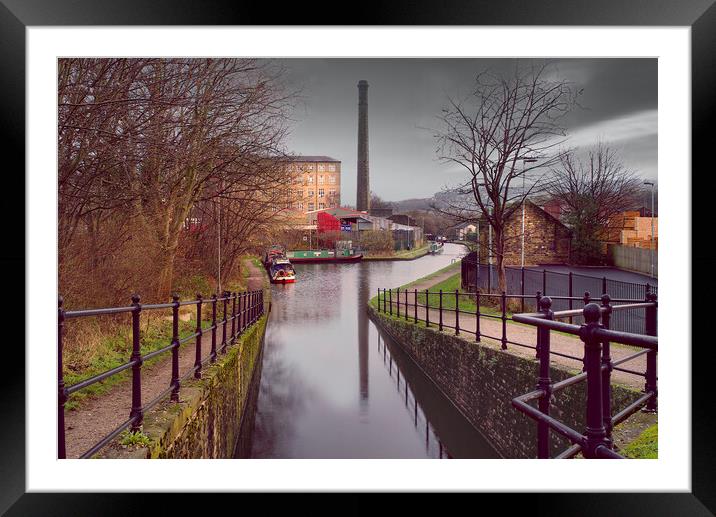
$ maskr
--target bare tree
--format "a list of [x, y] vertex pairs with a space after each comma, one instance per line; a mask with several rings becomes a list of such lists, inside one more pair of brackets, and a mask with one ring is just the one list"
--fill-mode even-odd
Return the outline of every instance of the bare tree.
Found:
[[[276, 198], [277, 178], [283, 169], [267, 165], [286, 155], [282, 148], [296, 95], [283, 85], [283, 70], [269, 62], [247, 59], [61, 59], [58, 67], [59, 141], [59, 207], [60, 275], [74, 268], [62, 266], [65, 258], [72, 255], [78, 264], [86, 259], [88, 247], [93, 257], [88, 267], [95, 273], [98, 260], [105, 256], [116, 264], [122, 255], [122, 243], [132, 241], [131, 248], [142, 253], [128, 257], [132, 262], [143, 261], [148, 269], [141, 285], [132, 285], [146, 292], [151, 285], [157, 298], [165, 299], [171, 290], [180, 239], [196, 204], [207, 199], [218, 199], [227, 219], [237, 215], [233, 208], [242, 202], [242, 215], [256, 213], [260, 203], [268, 215]], [[101, 272], [97, 278], [118, 275]], [[227, 225], [222, 233], [234, 230]], [[102, 250], [95, 248], [101, 244], [108, 246]], [[245, 236], [242, 230], [234, 235]]]
[[573, 152], [561, 154], [559, 163], [552, 169], [550, 181], [546, 183], [546, 192], [562, 202], [565, 208], [564, 220], [573, 230], [572, 260], [577, 263], [591, 264], [603, 262], [603, 255], [600, 243], [610, 230], [615, 230], [615, 216], [620, 213], [634, 206], [642, 192], [640, 179], [630, 170], [625, 167], [616, 152], [600, 141], [583, 160]]
[[375, 193], [371, 191], [370, 196], [370, 208], [382, 209], [393, 208], [394, 204], [391, 202], [383, 200], [380, 196]]
[[[438, 142], [437, 153], [442, 161], [452, 164], [465, 174], [466, 179], [451, 190], [452, 196], [443, 196], [441, 203], [433, 208], [459, 222], [485, 220], [492, 229], [492, 252], [496, 259], [500, 290], [505, 290], [504, 256], [508, 238], [505, 229], [510, 217], [519, 210], [525, 198], [540, 188], [540, 170], [546, 170], [559, 160], [557, 150], [564, 140], [565, 131], [559, 120], [574, 106], [576, 95], [570, 83], [560, 79], [548, 79], [545, 65], [524, 71], [518, 69], [510, 78], [487, 73], [478, 74], [472, 95], [460, 101], [450, 98], [439, 119], [443, 126], [434, 133]], [[523, 189], [515, 181], [524, 177], [529, 180], [528, 188]], [[525, 160], [538, 158], [536, 163]]]

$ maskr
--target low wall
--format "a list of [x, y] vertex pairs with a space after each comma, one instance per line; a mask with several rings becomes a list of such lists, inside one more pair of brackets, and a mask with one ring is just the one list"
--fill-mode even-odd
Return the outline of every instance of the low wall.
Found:
[[[535, 389], [538, 373], [538, 362], [504, 352], [485, 344], [472, 342], [452, 334], [405, 321], [376, 311], [374, 307], [369, 306], [368, 310], [372, 319], [399, 344], [448, 398], [483, 435], [488, 438], [500, 455], [506, 458], [537, 458], [536, 438], [537, 423], [511, 406], [511, 399]], [[550, 414], [574, 429], [585, 430], [586, 385], [582, 383], [556, 393]], [[613, 385], [613, 414], [637, 399], [640, 393], [628, 387]], [[552, 432], [552, 456], [571, 445], [568, 441]], [[578, 373], [555, 366], [551, 368], [551, 378], [556, 382]]]
[[[608, 245], [608, 255], [610, 265], [626, 270], [643, 273], [651, 275], [651, 266], [652, 254], [650, 249], [632, 247], [612, 244]], [[658, 278], [658, 250], [654, 250], [653, 254], [654, 266], [654, 276]]]
[[179, 404], [167, 400], [162, 402], [144, 416], [143, 432], [151, 441], [150, 445], [139, 449], [123, 451], [116, 446], [108, 448], [108, 453], [103, 457], [166, 458], [233, 458], [243, 421], [252, 417], [249, 410], [252, 387], [260, 370], [260, 361], [270, 304], [267, 302], [265, 314], [241, 336], [233, 346], [229, 347], [224, 355], [219, 354], [216, 363], [202, 368], [202, 379], [188, 379], [182, 382]]

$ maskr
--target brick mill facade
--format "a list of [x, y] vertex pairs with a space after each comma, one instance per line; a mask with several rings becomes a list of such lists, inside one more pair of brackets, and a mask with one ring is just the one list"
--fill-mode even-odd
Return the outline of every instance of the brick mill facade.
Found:
[[287, 164], [289, 174], [291, 178], [291, 183], [288, 189], [288, 208], [302, 212], [338, 207], [341, 199], [341, 162], [328, 156], [297, 156]]
[[[570, 252], [571, 232], [562, 222], [545, 210], [528, 200], [525, 204], [525, 265], [550, 264], [563, 264], [569, 262]], [[520, 266], [521, 262], [522, 238], [522, 210], [518, 208], [508, 221], [506, 228], [506, 237], [504, 261], [505, 265]], [[488, 228], [486, 221], [481, 221], [479, 226], [480, 252], [480, 261], [487, 264]]]

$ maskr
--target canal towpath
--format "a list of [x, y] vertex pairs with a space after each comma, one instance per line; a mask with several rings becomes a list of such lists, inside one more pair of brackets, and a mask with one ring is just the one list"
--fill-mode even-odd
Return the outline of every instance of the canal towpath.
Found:
[[[459, 273], [459, 261], [433, 274], [408, 284], [408, 321], [414, 321], [415, 316], [414, 297], [414, 290], [423, 291], [439, 284]], [[551, 332], [550, 347], [552, 352], [579, 357], [583, 355], [584, 346], [579, 338], [559, 332]], [[502, 321], [482, 314], [480, 320], [481, 343], [492, 348], [501, 349]], [[534, 346], [537, 338], [536, 328], [507, 320], [506, 329], [506, 337], [508, 341]], [[474, 341], [477, 324], [477, 316], [460, 312], [459, 317], [459, 325], [463, 339]], [[644, 377], [614, 369], [612, 373], [612, 381], [635, 388], [644, 388]], [[440, 317], [440, 309], [432, 308], [427, 311], [425, 306], [418, 304], [417, 315], [419, 320], [425, 321], [427, 314], [432, 328], [437, 328]], [[554, 354], [550, 358], [553, 364], [581, 372], [583, 365], [582, 361]], [[535, 349], [508, 343], [508, 348], [503, 352], [535, 360]], [[457, 318], [454, 309], [443, 309], [442, 314], [444, 332], [453, 332]], [[611, 356], [615, 361], [637, 352], [634, 348], [616, 344], [611, 344]], [[623, 368], [642, 373], [646, 372], [646, 356], [642, 355], [626, 363]], [[400, 309], [401, 317], [405, 317], [405, 299], [401, 292]], [[397, 314], [398, 304], [393, 300], [393, 315]]]
[[[101, 438], [109, 433], [128, 418], [131, 401], [132, 379], [128, 377], [101, 394], [84, 400], [80, 409], [65, 411], [66, 445], [67, 458], [77, 458], [96, 443]], [[143, 405], [154, 399], [166, 389], [171, 378], [171, 354], [167, 354], [164, 358], [152, 364], [143, 366], [142, 371], [142, 399]], [[265, 286], [265, 276], [261, 268], [248, 258], [241, 262], [246, 269], [249, 275], [245, 278], [248, 291], [260, 289]], [[179, 361], [179, 373], [180, 377], [194, 367], [194, 341], [192, 340], [180, 346]]]

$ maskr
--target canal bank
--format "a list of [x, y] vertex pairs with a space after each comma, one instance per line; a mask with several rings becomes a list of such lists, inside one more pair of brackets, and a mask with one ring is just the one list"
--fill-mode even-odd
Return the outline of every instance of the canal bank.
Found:
[[[208, 363], [201, 371], [201, 378], [189, 378], [181, 382], [179, 402], [166, 399], [144, 414], [142, 431], [133, 435], [125, 433], [107, 445], [99, 457], [106, 458], [130, 458], [201, 459], [232, 458], [237, 447], [241, 447], [242, 438], [253, 423], [257, 386], [260, 373], [263, 345], [271, 304], [268, 278], [263, 268], [257, 265], [255, 260], [250, 259], [245, 262], [249, 272], [246, 281], [250, 291], [263, 290], [263, 315], [260, 306], [253, 312], [246, 313], [248, 327], [239, 334], [235, 342], [227, 341], [226, 349], [217, 347], [216, 362]], [[243, 325], [242, 321], [239, 317], [238, 324]], [[225, 340], [227, 327], [223, 334]]]
[[418, 259], [425, 256], [429, 253], [429, 245], [425, 245], [411, 250], [406, 250], [395, 253], [392, 255], [380, 256], [382, 255], [364, 255], [362, 260], [367, 261], [410, 261]]
[[[372, 320], [391, 337], [477, 430], [486, 437], [500, 455], [506, 458], [537, 458], [536, 423], [513, 408], [511, 402], [513, 398], [533, 390], [538, 376], [538, 362], [491, 346], [438, 330], [434, 327], [427, 328], [423, 322], [415, 323], [397, 316], [380, 312], [371, 304], [367, 309]], [[571, 427], [580, 429], [585, 427], [586, 395], [583, 385], [575, 385], [562, 390], [551, 404], [551, 415]], [[642, 395], [637, 389], [615, 384], [612, 388], [613, 412], [617, 413]], [[553, 363], [550, 375], [556, 383], [580, 372]], [[564, 439], [553, 433], [551, 454], [555, 455], [571, 445]]]

